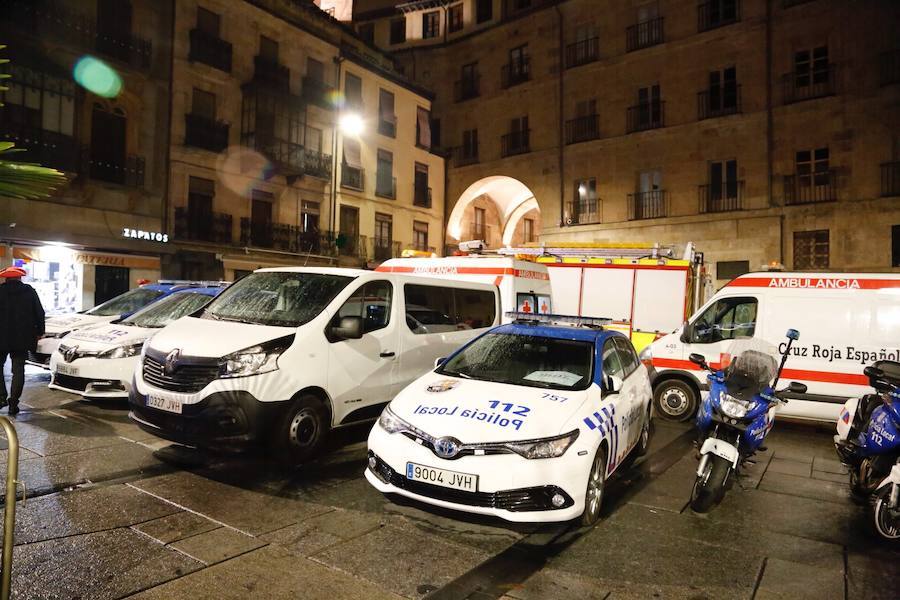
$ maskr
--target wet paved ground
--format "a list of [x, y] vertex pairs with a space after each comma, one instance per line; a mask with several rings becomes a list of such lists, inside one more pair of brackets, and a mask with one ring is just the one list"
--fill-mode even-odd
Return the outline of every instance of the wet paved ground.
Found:
[[345, 432], [322, 461], [289, 473], [254, 457], [206, 456], [156, 440], [129, 423], [124, 405], [97, 405], [45, 388], [47, 376], [32, 371], [16, 426], [21, 442], [20, 475], [28, 490], [27, 506], [18, 506], [13, 576], [14, 598], [302, 598], [306, 599], [457, 598], [517, 600], [591, 598], [777, 598], [894, 599], [900, 577], [900, 551], [882, 546], [870, 537], [866, 509], [849, 501], [845, 477], [831, 447], [829, 431], [778, 425], [769, 439], [768, 448], [721, 505], [704, 517], [685, 509], [696, 467], [687, 427], [658, 423], [650, 455], [609, 486], [602, 523], [587, 532], [567, 526], [514, 526], [500, 521], [471, 518], [385, 498], [364, 481], [366, 429]]

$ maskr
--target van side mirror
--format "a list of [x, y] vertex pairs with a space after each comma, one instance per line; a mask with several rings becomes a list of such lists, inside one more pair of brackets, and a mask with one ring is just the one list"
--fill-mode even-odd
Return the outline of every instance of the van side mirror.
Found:
[[689, 322], [685, 321], [682, 327], [682, 332], [679, 340], [683, 343], [690, 343], [693, 336], [693, 326]]
[[864, 368], [864, 375], [871, 379], [876, 379], [882, 377], [883, 371], [873, 366], [868, 366]]
[[786, 334], [786, 337], [791, 340], [795, 341], [799, 339], [800, 335], [798, 330], [793, 329], [789, 329]]
[[355, 316], [347, 316], [341, 318], [339, 325], [331, 327], [331, 335], [340, 340], [358, 339], [362, 337], [363, 331], [363, 321], [361, 317]]
[[606, 392], [613, 394], [617, 394], [621, 389], [624, 381], [620, 378], [612, 375], [606, 375]]
[[434, 367], [435, 369], [441, 366], [446, 361], [446, 357], [440, 357], [434, 360]]
[[697, 365], [703, 369], [709, 369], [708, 365], [703, 355], [696, 353], [691, 353], [689, 356], [689, 361], [692, 363]]
[[805, 394], [808, 389], [806, 385], [798, 382], [793, 381], [788, 385], [788, 389], [787, 391], [793, 394]]

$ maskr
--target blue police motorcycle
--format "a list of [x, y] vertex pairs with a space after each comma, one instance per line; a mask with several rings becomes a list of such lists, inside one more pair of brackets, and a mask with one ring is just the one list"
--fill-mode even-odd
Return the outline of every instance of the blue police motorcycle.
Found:
[[757, 338], [738, 338], [728, 347], [728, 351], [722, 355], [719, 368], [712, 368], [701, 354], [690, 354], [690, 361], [708, 371], [709, 393], [699, 408], [696, 421], [700, 459], [690, 503], [691, 508], [696, 512], [706, 512], [721, 500], [732, 485], [742, 464], [758, 450], [773, 425], [777, 406], [786, 401], [779, 396], [785, 392], [800, 394], [807, 392], [805, 385], [793, 381], [786, 389], [774, 391], [793, 342], [799, 339], [799, 333], [792, 329], [787, 331], [788, 343], [781, 357], [773, 346]]
[[841, 462], [849, 468], [851, 492], [859, 500], [873, 499], [873, 525], [877, 534], [888, 540], [900, 540], [900, 363], [892, 361], [879, 361], [863, 369], [876, 393], [850, 399], [844, 406], [838, 419], [835, 446]]

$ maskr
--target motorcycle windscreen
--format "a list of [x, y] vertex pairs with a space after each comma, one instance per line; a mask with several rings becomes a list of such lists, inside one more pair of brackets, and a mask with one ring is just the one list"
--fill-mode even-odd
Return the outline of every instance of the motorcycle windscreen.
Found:
[[722, 357], [722, 366], [725, 371], [725, 383], [728, 394], [739, 399], [748, 401], [771, 385], [776, 373], [780, 356], [774, 346], [758, 338], [737, 338], [728, 345]]

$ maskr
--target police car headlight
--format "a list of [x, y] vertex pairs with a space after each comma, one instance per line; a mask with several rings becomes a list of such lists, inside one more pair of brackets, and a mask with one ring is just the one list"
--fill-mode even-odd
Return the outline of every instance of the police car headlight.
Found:
[[293, 334], [238, 351], [221, 358], [219, 365], [219, 378], [225, 378], [240, 377], [267, 373], [278, 369], [277, 359], [291, 344], [294, 338]]
[[410, 425], [391, 411], [389, 406], [386, 406], [381, 414], [378, 421], [378, 425], [387, 432], [391, 434], [412, 429]]
[[570, 432], [554, 437], [518, 442], [510, 442], [503, 444], [506, 448], [527, 459], [533, 459], [552, 458], [562, 456], [574, 442], [577, 438], [579, 434], [579, 430], [577, 429]]
[[65, 330], [67, 331], [51, 332], [45, 332], [41, 337], [41, 339], [52, 339], [61, 338], [71, 332], [71, 330]]
[[727, 416], [733, 418], [742, 418], [749, 412], [753, 405], [753, 403], [735, 398], [727, 394], [722, 394], [720, 402], [720, 410]]
[[134, 344], [119, 346], [98, 354], [98, 358], [105, 359], [118, 359], [130, 357], [138, 355], [142, 350], [144, 342]]

